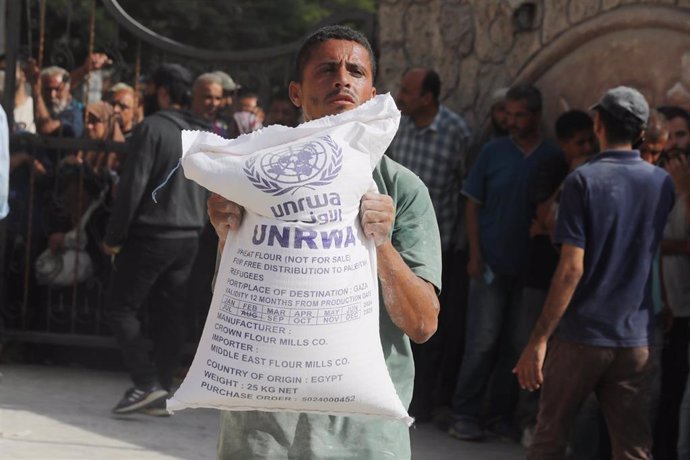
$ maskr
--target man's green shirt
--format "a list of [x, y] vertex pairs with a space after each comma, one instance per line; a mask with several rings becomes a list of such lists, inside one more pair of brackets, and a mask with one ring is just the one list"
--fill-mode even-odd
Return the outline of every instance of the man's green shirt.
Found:
[[[410, 457], [409, 429], [401, 422], [374, 417], [354, 416], [333, 416], [301, 413], [250, 411], [224, 411], [221, 415], [218, 455], [219, 459], [347, 459], [370, 460], [391, 459], [402, 460]], [[405, 262], [417, 276], [433, 284], [439, 291], [441, 286], [441, 252], [439, 232], [432, 204], [426, 187], [412, 172], [384, 156], [372, 174], [380, 193], [392, 196], [396, 209], [395, 222], [391, 237], [394, 246]], [[413, 391], [414, 367], [409, 338], [391, 321], [380, 294], [380, 338], [387, 367], [398, 394], [405, 407], [409, 406]]]

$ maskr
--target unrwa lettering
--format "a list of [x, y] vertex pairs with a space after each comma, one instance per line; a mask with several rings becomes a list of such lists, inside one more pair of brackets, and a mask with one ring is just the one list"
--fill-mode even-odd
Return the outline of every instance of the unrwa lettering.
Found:
[[345, 248], [356, 245], [356, 240], [355, 233], [352, 227], [348, 226], [342, 229], [336, 229], [329, 231], [319, 231], [274, 225], [261, 224], [255, 226], [251, 242], [255, 245], [261, 245], [265, 244], [270, 247], [277, 246], [284, 248], [291, 247], [297, 249], [307, 248], [312, 249], [316, 249]]

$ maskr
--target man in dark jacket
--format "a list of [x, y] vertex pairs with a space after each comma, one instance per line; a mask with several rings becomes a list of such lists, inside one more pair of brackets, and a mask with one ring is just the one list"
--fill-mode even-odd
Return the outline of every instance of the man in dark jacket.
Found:
[[[135, 130], [129, 142], [129, 154], [114, 203], [104, 242], [104, 251], [114, 257], [113, 272], [105, 305], [111, 328], [123, 350], [124, 360], [134, 384], [112, 411], [119, 414], [142, 412], [154, 415], [166, 415], [165, 401], [181, 355], [185, 331], [184, 298], [185, 288], [197, 250], [199, 235], [205, 220], [205, 190], [178, 173], [171, 176], [165, 186], [159, 188], [154, 201], [151, 195], [166, 179], [181, 157], [181, 129], [209, 129], [208, 123], [194, 113], [183, 110], [189, 104], [190, 73], [178, 64], [163, 64], [154, 72], [143, 103], [147, 117]], [[154, 365], [149, 358], [138, 313], [147, 298], [149, 324], [153, 342]]]

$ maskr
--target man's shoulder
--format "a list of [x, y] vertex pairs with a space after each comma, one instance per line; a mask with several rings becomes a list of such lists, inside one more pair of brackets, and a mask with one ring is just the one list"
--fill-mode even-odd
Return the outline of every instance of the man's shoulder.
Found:
[[469, 134], [470, 130], [469, 126], [467, 122], [461, 115], [447, 107], [443, 105], [439, 105], [439, 119], [440, 123], [449, 129], [453, 129]]
[[373, 176], [380, 192], [390, 194], [394, 192], [398, 193], [415, 190], [419, 188], [426, 188], [421, 179], [409, 169], [392, 159], [384, 155], [375, 168], [373, 172]]

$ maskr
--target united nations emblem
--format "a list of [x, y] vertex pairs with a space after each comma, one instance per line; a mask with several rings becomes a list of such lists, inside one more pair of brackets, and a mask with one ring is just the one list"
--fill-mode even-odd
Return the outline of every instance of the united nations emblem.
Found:
[[336, 178], [342, 167], [342, 148], [328, 135], [303, 144], [295, 145], [259, 156], [253, 156], [245, 162], [244, 172], [255, 187], [264, 192], [277, 196], [287, 193], [295, 193], [298, 189], [305, 187], [313, 190], [315, 187], [329, 184]]

